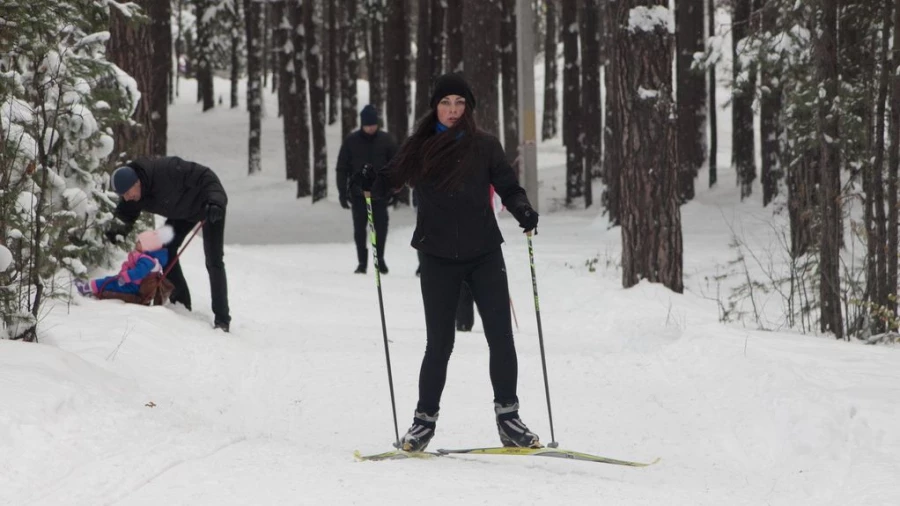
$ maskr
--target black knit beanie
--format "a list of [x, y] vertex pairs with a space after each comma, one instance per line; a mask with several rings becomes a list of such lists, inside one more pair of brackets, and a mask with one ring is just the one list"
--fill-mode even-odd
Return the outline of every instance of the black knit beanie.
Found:
[[373, 105], [370, 104], [365, 106], [362, 110], [360, 114], [361, 125], [365, 126], [378, 125], [378, 115], [377, 111]]
[[462, 76], [456, 73], [449, 73], [441, 76], [436, 79], [434, 83], [432, 97], [431, 95], [430, 105], [432, 109], [436, 108], [441, 99], [449, 95], [458, 95], [465, 98], [467, 107], [473, 110], [476, 108], [476, 99], [468, 83], [464, 80]]

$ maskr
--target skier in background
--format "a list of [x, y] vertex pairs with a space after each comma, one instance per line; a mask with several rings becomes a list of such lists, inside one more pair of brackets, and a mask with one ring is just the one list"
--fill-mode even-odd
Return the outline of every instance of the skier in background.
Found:
[[[353, 182], [352, 176], [359, 173], [367, 166], [377, 171], [385, 166], [395, 154], [397, 149], [396, 143], [391, 135], [384, 131], [379, 131], [377, 111], [373, 105], [365, 105], [360, 114], [361, 128], [348, 135], [341, 146], [337, 162], [336, 172], [340, 203], [343, 208], [352, 210], [352, 214], [358, 263], [355, 273], [366, 274], [368, 261], [367, 238], [366, 232], [368, 220], [366, 203], [361, 187]], [[376, 233], [376, 252], [380, 274], [388, 274], [388, 268], [384, 260], [384, 251], [389, 219], [387, 208], [389, 196], [372, 199], [373, 220]]]

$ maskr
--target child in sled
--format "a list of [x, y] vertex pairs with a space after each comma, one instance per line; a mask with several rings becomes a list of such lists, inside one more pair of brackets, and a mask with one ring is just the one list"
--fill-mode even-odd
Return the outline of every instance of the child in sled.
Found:
[[147, 290], [142, 290], [142, 285], [145, 281], [150, 282], [158, 282], [168, 262], [168, 252], [165, 245], [172, 240], [174, 233], [171, 227], [166, 226], [157, 230], [147, 231], [139, 234], [135, 249], [128, 254], [117, 275], [94, 279], [89, 282], [78, 280], [75, 283], [77, 290], [83, 295], [101, 298], [114, 298], [121, 299], [127, 302], [146, 303], [143, 296]]

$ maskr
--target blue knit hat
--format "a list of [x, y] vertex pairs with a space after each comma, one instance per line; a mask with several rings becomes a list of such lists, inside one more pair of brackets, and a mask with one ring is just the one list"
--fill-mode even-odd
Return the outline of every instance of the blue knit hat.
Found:
[[365, 126], [378, 125], [378, 114], [376, 108], [370, 104], [365, 106], [362, 110], [360, 114], [361, 125]]
[[139, 180], [136, 172], [132, 167], [126, 166], [121, 166], [114, 170], [111, 176], [110, 181], [111, 187], [117, 194], [122, 195], [126, 193]]

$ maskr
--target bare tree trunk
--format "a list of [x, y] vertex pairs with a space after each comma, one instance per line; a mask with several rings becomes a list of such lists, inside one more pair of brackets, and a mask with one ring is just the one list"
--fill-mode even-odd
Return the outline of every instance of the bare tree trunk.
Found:
[[566, 184], [566, 204], [572, 204], [575, 198], [583, 196], [584, 182], [584, 174], [583, 155], [579, 138], [581, 134], [581, 104], [580, 69], [579, 60], [577, 10], [575, 2], [564, 2], [562, 4], [562, 15], [561, 20], [564, 49], [563, 94], [563, 143], [566, 148], [567, 157]]
[[431, 80], [444, 73], [444, 59], [447, 36], [447, 31], [445, 27], [446, 0], [431, 0], [431, 17], [430, 24], [431, 44], [430, 53], [432, 57], [431, 72]]
[[448, 36], [447, 45], [447, 72], [463, 72], [464, 35], [463, 32], [464, 4], [464, 0], [446, 0], [448, 6], [446, 11], [447, 21], [447, 32]]
[[[763, 194], [763, 205], [767, 206], [778, 194], [778, 182], [784, 176], [780, 161], [781, 157], [780, 141], [782, 130], [781, 124], [782, 92], [781, 76], [764, 66], [761, 72], [760, 121], [761, 153], [762, 157], [761, 178]], [[768, 4], [763, 8], [762, 17], [763, 31], [774, 31], [778, 12], [777, 7], [773, 4]]]
[[370, 104], [374, 106], [379, 113], [379, 125], [383, 124], [386, 99], [385, 76], [385, 39], [384, 35], [386, 8], [385, 0], [370, 0], [368, 12], [371, 40], [371, 44], [368, 71], [370, 87]]
[[431, 26], [431, 0], [418, 0], [417, 46], [416, 67], [416, 89], [415, 118], [419, 118], [429, 110], [430, 86], [432, 78], [432, 62], [431, 49], [432, 37], [430, 32]]
[[326, 109], [325, 98], [325, 89], [322, 81], [321, 62], [321, 49], [316, 35], [317, 29], [322, 23], [321, 13], [314, 1], [308, 1], [305, 6], [304, 13], [306, 40], [306, 66], [309, 82], [310, 119], [313, 143], [313, 178], [312, 201], [316, 202], [327, 197], [327, 147], [325, 133]]
[[278, 48], [277, 50], [274, 34], [277, 29], [278, 20], [274, 10], [274, 4], [273, 0], [265, 0], [265, 17], [266, 21], [264, 25], [266, 32], [265, 39], [266, 43], [265, 48], [265, 62], [267, 69], [264, 75], [264, 79], [267, 79], [269, 75], [268, 69], [271, 69], [271, 92], [274, 93], [279, 89], [279, 85], [278, 81], [282, 74], [281, 69], [278, 69]]
[[151, 85], [144, 95], [150, 101], [149, 146], [149, 154], [162, 156], [167, 154], [167, 139], [168, 77], [171, 73], [172, 46], [171, 29], [171, 2], [155, 2], [149, 1], [146, 6], [151, 21], [149, 33], [152, 53], [151, 72]]
[[839, 74], [837, 60], [837, 0], [822, 0], [822, 22], [817, 51], [818, 68], [820, 87], [825, 92], [818, 105], [818, 117], [821, 157], [822, 230], [820, 236], [820, 294], [821, 314], [820, 327], [822, 332], [833, 332], [838, 339], [843, 338], [843, 327], [840, 282], [840, 253], [842, 229], [842, 221], [840, 187], [840, 154], [838, 142], [838, 119], [832, 107], [837, 97]]
[[212, 7], [211, 0], [195, 0], [197, 44], [195, 50], [198, 88], [203, 104], [203, 112], [211, 109], [215, 106], [212, 68], [213, 37], [212, 28], [212, 20], [204, 21], [206, 11]]
[[387, 122], [388, 130], [395, 138], [402, 139], [407, 135], [409, 122], [407, 108], [407, 94], [405, 90], [408, 80], [408, 73], [409, 49], [407, 39], [407, 26], [405, 0], [388, 0], [385, 27], [385, 56], [387, 72]]
[[239, 106], [238, 95], [238, 83], [240, 76], [240, 54], [239, 54], [241, 35], [241, 27], [240, 2], [234, 2], [230, 7], [229, 15], [230, 25], [230, 34], [231, 38], [230, 43], [231, 54], [230, 97], [230, 108], [236, 108]]
[[[887, 195], [887, 246], [885, 255], [887, 259], [887, 286], [891, 293], [896, 295], [898, 280], [897, 264], [898, 260], [898, 164], [900, 164], [900, 78], [895, 71], [891, 77], [890, 118], [890, 137], [891, 141], [889, 155]], [[892, 50], [892, 68], [896, 68], [900, 60], [900, 0], [896, 0], [894, 7], [893, 21], [894, 35]], [[892, 314], [897, 315], [897, 305], [895, 301], [890, 301], [889, 308]]]
[[675, 12], [677, 47], [676, 70], [677, 87], [676, 96], [677, 108], [679, 176], [679, 200], [683, 203], [692, 200], [695, 194], [694, 182], [704, 161], [706, 92], [705, 85], [705, 77], [701, 71], [692, 70], [694, 54], [704, 50], [703, 28], [704, 24], [704, 11], [703, 0], [681, 0], [675, 4]]
[[[751, 7], [751, 0], [734, 0], [734, 15], [732, 27], [733, 47], [733, 75], [734, 83], [732, 103], [732, 162], [735, 167], [741, 189], [741, 199], [748, 197], [752, 194], [752, 184], [756, 177], [755, 157], [754, 153], [755, 139], [753, 128], [753, 115], [752, 106], [754, 90], [755, 72], [754, 68], [747, 69], [741, 68], [738, 47], [742, 39], [749, 35], [749, 30]], [[746, 82], [740, 81], [743, 70], [747, 70], [748, 77]]]
[[503, 126], [503, 142], [507, 160], [511, 163], [518, 157], [518, 93], [517, 74], [518, 70], [516, 44], [516, 0], [501, 0], [502, 9], [500, 29], [500, 62], [502, 82]]
[[465, 0], [463, 10], [463, 22], [462, 33], [467, 34], [478, 33], [479, 37], [464, 37], [463, 64], [464, 73], [478, 100], [479, 106], [476, 112], [479, 128], [499, 138], [498, 102], [498, 88], [497, 83], [499, 68], [496, 50], [499, 44], [500, 13], [499, 0]]
[[[717, 181], [717, 104], [716, 95], [717, 81], [715, 63], [713, 63], [709, 66], [708, 87], [708, 105], [709, 121], [708, 125], [709, 131], [709, 174], [708, 187], [713, 187]], [[710, 39], [715, 36], [715, 0], [708, 0], [707, 6], [708, 28], [707, 34]]]
[[[273, 65], [274, 73], [278, 75], [273, 81], [277, 81], [277, 117], [285, 117], [285, 109], [290, 106], [286, 103], [290, 92], [289, 87], [293, 78], [292, 74], [288, 77], [293, 68], [287, 64], [293, 61], [293, 46], [286, 46], [286, 42], [290, 40], [292, 28], [289, 9], [285, 4], [295, 0], [270, 0], [270, 19], [272, 23], [272, 45], [276, 58]], [[285, 164], [287, 179], [295, 180], [296, 176], [292, 174], [291, 164]], [[288, 123], [284, 123], [284, 132], [287, 136]], [[289, 142], [285, 138], [286, 155]]]
[[341, 82], [342, 112], [341, 116], [342, 126], [342, 138], [347, 137], [357, 126], [357, 81], [358, 76], [357, 41], [355, 33], [357, 29], [357, 0], [340, 0], [342, 4], [342, 18], [340, 59], [341, 64]]
[[[870, 189], [866, 191], [866, 217], [868, 237], [868, 265], [867, 276], [871, 298], [875, 303], [884, 307], [894, 307], [888, 296], [896, 291], [888, 284], [887, 261], [887, 238], [884, 181], [883, 177], [885, 144], [885, 114], [889, 80], [891, 79], [893, 66], [889, 57], [891, 35], [897, 30], [892, 25], [894, 0], [885, 0], [881, 46], [881, 72], [879, 79], [876, 103], [874, 145], [874, 160], [871, 168]], [[886, 327], [883, 322], [878, 322], [873, 331], [884, 331]]]
[[244, 0], [245, 24], [246, 34], [248, 84], [247, 85], [247, 102], [249, 114], [249, 132], [248, 171], [251, 175], [261, 171], [261, 127], [262, 105], [262, 63], [263, 59], [261, 39], [262, 21], [262, 4], [254, 0]]
[[[183, 9], [183, 0], [177, 0], [176, 8], [178, 9], [176, 17], [177, 23], [177, 34], [174, 46], [175, 55], [174, 88], [174, 96], [179, 96], [179, 92], [181, 68], [181, 58], [185, 48], [184, 49], [185, 43], [183, 37], [182, 11]], [[170, 94], [170, 103], [174, 102], [173, 98]]]
[[[299, 27], [294, 6], [296, 0], [273, 0], [271, 14], [275, 20], [272, 37], [274, 46], [278, 56], [277, 67], [281, 75], [278, 81], [278, 100], [283, 126], [283, 137], [285, 152], [285, 176], [287, 180], [297, 181], [303, 166], [300, 157], [301, 130], [300, 126], [303, 120], [300, 113], [300, 100], [298, 95], [301, 91], [296, 84], [295, 73], [303, 70], [295, 68], [292, 64], [295, 59], [293, 41], [293, 34]], [[290, 45], [285, 44], [288, 40], [292, 41]]]
[[110, 9], [110, 37], [107, 44], [107, 58], [135, 79], [138, 87], [145, 95], [138, 103], [132, 118], [135, 124], [120, 123], [115, 127], [114, 138], [117, 154], [125, 154], [117, 161], [121, 163], [125, 160], [152, 153], [153, 123], [151, 117], [153, 110], [153, 101], [145, 99], [148, 93], [152, 97], [156, 77], [154, 76], [153, 45], [149, 24], [136, 22], [133, 18], [126, 18], [116, 9]]
[[262, 86], [263, 91], [268, 85], [268, 72], [270, 64], [269, 59], [271, 56], [271, 42], [269, 37], [271, 13], [271, 6], [267, 0], [250, 0], [253, 1], [258, 1], [262, 2], [261, 11], [261, 26], [260, 39], [262, 51], [261, 68]]
[[[396, 139], [405, 139], [409, 132], [409, 97], [410, 93], [409, 82], [410, 60], [406, 0], [388, 0], [385, 25], [385, 56], [387, 72], [387, 100], [386, 111], [388, 132], [392, 134]], [[410, 204], [409, 190], [406, 188], [398, 194], [398, 201]]]
[[337, 11], [338, 9], [337, 0], [326, 0], [328, 15], [328, 75], [329, 97], [328, 125], [336, 124], [340, 105], [339, 57], [338, 44], [338, 39], [339, 31], [337, 19]]
[[618, 104], [613, 121], [615, 131], [620, 132], [622, 170], [621, 177], [622, 205], [622, 248], [623, 287], [635, 286], [642, 279], [663, 284], [675, 292], [682, 293], [682, 240], [680, 214], [677, 195], [678, 177], [674, 108], [671, 99], [673, 37], [665, 23], [629, 30], [629, 14], [633, 8], [646, 8], [652, 5], [667, 5], [666, 0], [618, 0], [611, 5], [616, 29], [615, 54], [617, 68], [629, 70], [616, 73], [612, 94]]
[[292, 33], [294, 56], [293, 64], [295, 68], [294, 81], [297, 91], [297, 103], [299, 118], [299, 122], [297, 126], [298, 146], [297, 198], [306, 197], [312, 195], [310, 156], [310, 108], [308, 92], [310, 86], [307, 79], [309, 75], [309, 68], [307, 64], [307, 31], [304, 24], [305, 10], [312, 8], [311, 2], [293, 2], [287, 5], [294, 9], [292, 26], [300, 27], [304, 29], [295, 29]]
[[557, 20], [558, 0], [544, 0], [546, 16], [546, 34], [544, 46], [545, 73], [544, 88], [544, 106], [542, 128], [542, 141], [555, 137], [558, 132], [558, 103], [556, 85], [558, 76], [557, 61], [557, 47], [558, 35]]
[[612, 2], [604, 2], [603, 11], [607, 24], [610, 28], [606, 38], [608, 59], [604, 69], [604, 84], [606, 92], [605, 100], [606, 108], [604, 138], [605, 151], [603, 161], [603, 176], [606, 187], [602, 196], [602, 202], [609, 215], [609, 223], [613, 226], [619, 225], [621, 221], [621, 187], [622, 158], [620, 151], [622, 147], [621, 141], [622, 137], [621, 126], [616, 124], [615, 118], [625, 113], [617, 110], [622, 106], [615, 98], [612, 92], [617, 85], [618, 78], [617, 59], [614, 53], [620, 33], [614, 24], [615, 6]]
[[581, 109], [582, 121], [581, 135], [585, 169], [584, 176], [584, 186], [585, 206], [589, 207], [593, 204], [592, 179], [601, 177], [602, 173], [603, 108], [601, 99], [600, 48], [601, 33], [599, 20], [600, 10], [600, 0], [583, 0], [583, 7], [581, 19], [582, 77], [582, 105]]

